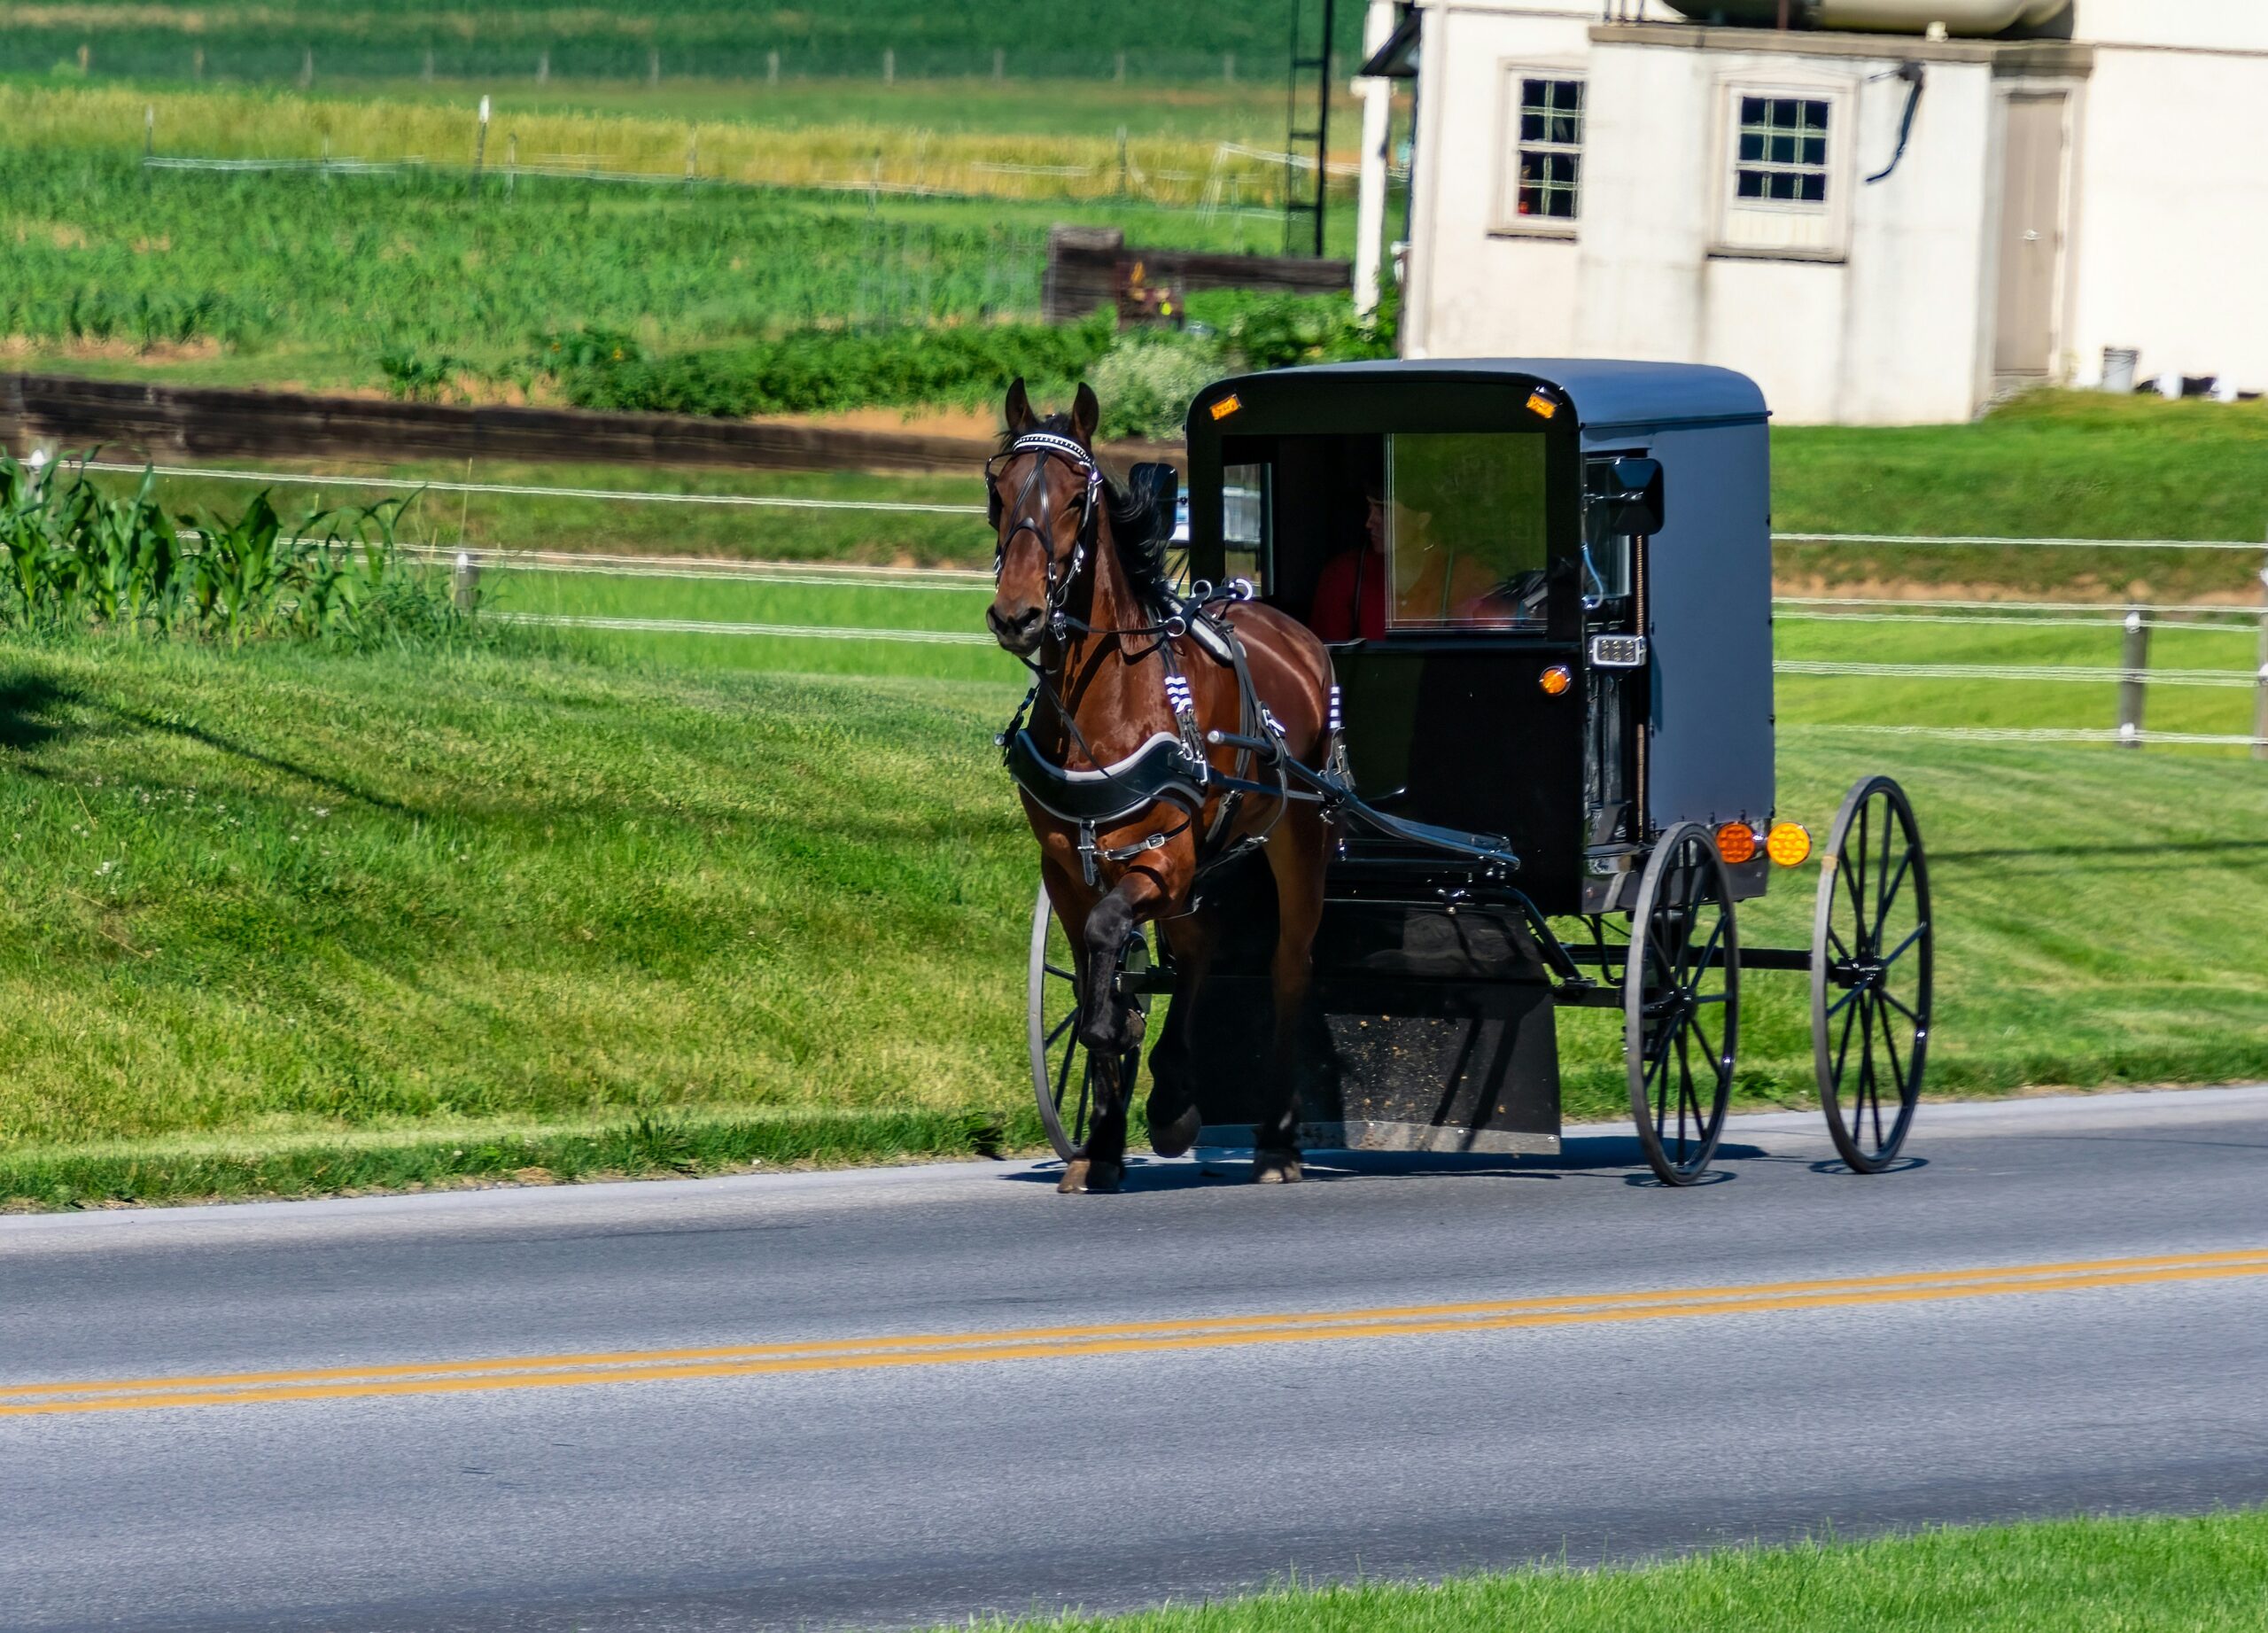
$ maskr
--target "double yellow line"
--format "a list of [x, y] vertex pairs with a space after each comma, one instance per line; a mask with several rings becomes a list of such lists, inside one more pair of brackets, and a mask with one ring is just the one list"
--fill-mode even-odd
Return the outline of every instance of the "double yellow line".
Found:
[[1917, 1272], [1891, 1276], [1568, 1295], [1559, 1297], [949, 1334], [905, 1334], [727, 1347], [446, 1360], [390, 1365], [0, 1385], [0, 1418], [464, 1393], [1154, 1353], [1317, 1341], [1446, 1335], [1529, 1328], [1774, 1313], [2268, 1277], [2268, 1248], [2215, 1253]]

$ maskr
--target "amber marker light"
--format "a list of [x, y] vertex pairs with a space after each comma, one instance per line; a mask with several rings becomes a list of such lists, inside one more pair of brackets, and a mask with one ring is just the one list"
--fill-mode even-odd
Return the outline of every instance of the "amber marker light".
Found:
[[1737, 866], [1750, 861], [1756, 856], [1758, 848], [1756, 832], [1744, 821], [1733, 821], [1720, 827], [1716, 831], [1715, 839], [1722, 859], [1728, 865]]
[[1217, 422], [1238, 413], [1243, 406], [1239, 396], [1232, 393], [1209, 405], [1210, 416]]
[[1805, 828], [1794, 822], [1783, 822], [1773, 827], [1767, 841], [1767, 852], [1773, 862], [1786, 868], [1798, 866], [1809, 858], [1812, 849], [1812, 837]]
[[1540, 687], [1547, 696], [1558, 696], [1567, 692], [1572, 685], [1572, 673], [1565, 665], [1554, 665], [1543, 670], [1539, 679]]

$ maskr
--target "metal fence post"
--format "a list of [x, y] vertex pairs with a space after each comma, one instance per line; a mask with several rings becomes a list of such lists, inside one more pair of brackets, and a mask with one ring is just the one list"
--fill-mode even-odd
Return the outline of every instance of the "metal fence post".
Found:
[[2149, 628], [2143, 607], [2131, 605], [2124, 622], [2119, 689], [2119, 738], [2122, 746], [2139, 749], [2142, 744], [2145, 697], [2145, 673], [2148, 667]]
[[2256, 707], [2253, 733], [2252, 756], [2256, 759], [2268, 760], [2268, 566], [2264, 566], [2260, 576], [2263, 587], [2263, 607], [2259, 641], [2259, 665], [2256, 683]]
[[453, 602], [459, 611], [471, 613], [478, 608], [479, 568], [470, 552], [462, 550], [456, 555], [452, 579]]

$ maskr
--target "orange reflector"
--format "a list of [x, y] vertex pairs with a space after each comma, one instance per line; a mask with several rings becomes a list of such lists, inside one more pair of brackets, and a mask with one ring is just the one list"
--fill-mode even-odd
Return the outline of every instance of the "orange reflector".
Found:
[[1783, 867], [1794, 867], [1807, 859], [1812, 851], [1812, 837], [1805, 828], [1794, 822], [1783, 822], [1773, 828], [1767, 841], [1767, 851], [1772, 861]]
[[1211, 417], [1216, 421], [1222, 420], [1239, 411], [1242, 406], [1239, 396], [1232, 393], [1210, 405], [1209, 411]]
[[1572, 673], [1566, 665], [1554, 665], [1545, 669], [1540, 676], [1539, 684], [1545, 694], [1553, 696], [1562, 696], [1572, 685]]
[[1757, 836], [1754, 830], [1744, 821], [1735, 821], [1721, 826], [1716, 832], [1716, 844], [1726, 864], [1737, 866], [1751, 860], [1757, 853]]
[[1558, 404], [1542, 392], [1536, 392], [1532, 393], [1526, 405], [1530, 411], [1543, 418], [1550, 419], [1555, 417], [1558, 408]]

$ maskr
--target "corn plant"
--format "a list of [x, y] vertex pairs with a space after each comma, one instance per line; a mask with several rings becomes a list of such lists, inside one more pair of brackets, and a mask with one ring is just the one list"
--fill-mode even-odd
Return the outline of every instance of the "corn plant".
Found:
[[286, 638], [361, 644], [388, 638], [430, 638], [452, 632], [462, 621], [441, 572], [408, 562], [395, 547], [394, 528], [404, 501], [389, 500], [367, 509], [314, 511], [288, 526], [265, 489], [233, 515], [214, 510], [168, 517], [156, 501], [151, 471], [128, 494], [108, 493], [70, 461], [37, 469], [0, 454], [0, 628], [96, 630], [224, 641]]

